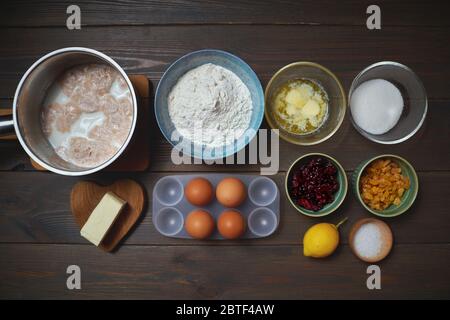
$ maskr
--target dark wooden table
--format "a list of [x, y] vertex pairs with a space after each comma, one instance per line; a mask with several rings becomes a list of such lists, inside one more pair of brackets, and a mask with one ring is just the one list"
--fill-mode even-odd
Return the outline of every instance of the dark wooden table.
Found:
[[[9, 108], [20, 77], [37, 58], [54, 49], [70, 46], [84, 46], [102, 51], [114, 58], [128, 73], [142, 73], [148, 76], [154, 89], [167, 66], [183, 54], [202, 48], [216, 48], [229, 51], [243, 58], [256, 71], [264, 87], [275, 70], [293, 61], [315, 61], [328, 67], [338, 75], [347, 91], [352, 80], [361, 69], [376, 61], [393, 60], [409, 65], [421, 77], [428, 92], [429, 112], [424, 127], [411, 139], [399, 145], [385, 146], [367, 141], [354, 130], [347, 117], [337, 134], [328, 141], [313, 147], [302, 147], [280, 142], [280, 173], [273, 177], [282, 191], [286, 169], [298, 157], [308, 152], [321, 151], [336, 157], [350, 174], [361, 160], [383, 153], [393, 153], [405, 157], [416, 167], [420, 181], [419, 196], [412, 208], [402, 216], [388, 220], [395, 237], [395, 246], [389, 258], [381, 263], [382, 290], [366, 289], [367, 265], [353, 256], [347, 244], [348, 229], [357, 219], [369, 216], [350, 192], [341, 208], [326, 219], [315, 219], [302, 216], [294, 211], [282, 194], [281, 222], [277, 233], [267, 239], [247, 241], [200, 242], [170, 239], [156, 233], [151, 220], [151, 210], [147, 208], [142, 220], [115, 254], [105, 254], [81, 238], [69, 206], [69, 196], [72, 186], [81, 179], [34, 171], [17, 141], [0, 141], [0, 298], [185, 298], [189, 299], [280, 298], [292, 299], [309, 298], [450, 298], [450, 163], [449, 140], [450, 98], [450, 21], [447, 16], [450, 8], [444, 1], [376, 1], [382, 11], [382, 30], [370, 31], [366, 28], [366, 8], [372, 1], [255, 1], [136, 1], [128, 0], [111, 3], [78, 0], [82, 15], [82, 30], [69, 31], [65, 26], [66, 8], [72, 1], [17, 1], [2, 4], [0, 15], [0, 106]], [[190, 172], [241, 172], [259, 174], [259, 165], [173, 165], [170, 159], [171, 148], [162, 136], [152, 115], [148, 123], [151, 128], [151, 165], [146, 173], [99, 173], [87, 178], [104, 184], [123, 177], [130, 177], [142, 183], [150, 195], [156, 179], [167, 174]], [[310, 226], [320, 221], [336, 222], [346, 215], [351, 219], [341, 229], [342, 242], [336, 253], [327, 260], [315, 260], [303, 257], [301, 241], [304, 231]], [[82, 272], [82, 290], [66, 290], [66, 267], [72, 264], [80, 265]]]

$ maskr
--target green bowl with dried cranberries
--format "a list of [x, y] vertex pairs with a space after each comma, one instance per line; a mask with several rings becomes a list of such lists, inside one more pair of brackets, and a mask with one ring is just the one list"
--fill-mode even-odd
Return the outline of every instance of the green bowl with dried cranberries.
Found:
[[348, 183], [345, 171], [338, 161], [332, 157], [328, 155], [320, 153], [311, 153], [298, 158], [291, 166], [288, 170], [285, 181], [285, 189], [287, 197], [294, 208], [301, 213], [307, 216], [314, 217], [322, 217], [330, 214], [336, 210], [343, 202], [348, 190]]

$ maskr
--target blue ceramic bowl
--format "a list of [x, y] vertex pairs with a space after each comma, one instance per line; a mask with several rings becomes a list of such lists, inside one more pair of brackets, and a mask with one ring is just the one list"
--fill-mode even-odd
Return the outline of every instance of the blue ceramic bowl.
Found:
[[[156, 91], [154, 104], [156, 119], [159, 127], [165, 138], [176, 148], [186, 155], [207, 160], [220, 159], [232, 155], [242, 149], [253, 139], [261, 124], [264, 114], [264, 93], [260, 82], [257, 76], [250, 66], [241, 59], [234, 55], [224, 51], [218, 50], [205, 49], [205, 50], [196, 51], [183, 56], [174, 62], [166, 71], [160, 81]], [[169, 93], [180, 77], [190, 70], [206, 63], [212, 63], [223, 67], [233, 72], [240, 78], [250, 91], [253, 104], [253, 110], [249, 127], [245, 133], [231, 145], [224, 146], [221, 148], [209, 149], [205, 146], [195, 146], [187, 139], [180, 139], [178, 134], [174, 134], [176, 130], [170, 118], [167, 101]], [[190, 151], [190, 154], [186, 154], [186, 150]]]

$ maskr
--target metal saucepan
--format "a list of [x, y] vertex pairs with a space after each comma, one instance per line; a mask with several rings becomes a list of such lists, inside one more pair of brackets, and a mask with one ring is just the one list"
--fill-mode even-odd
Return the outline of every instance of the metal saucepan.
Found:
[[[93, 49], [78, 47], [71, 47], [56, 50], [47, 54], [34, 63], [26, 72], [22, 78], [15, 93], [13, 105], [13, 115], [8, 117], [0, 117], [0, 135], [9, 134], [15, 132], [23, 148], [34, 161], [46, 169], [59, 174], [71, 176], [79, 176], [94, 173], [106, 167], [116, 160], [126, 148], [133, 134], [136, 125], [137, 109], [137, 100], [132, 84], [124, 70], [110, 57]], [[91, 168], [79, 167], [64, 160], [57, 155], [42, 131], [40, 120], [41, 108], [49, 88], [60, 75], [66, 70], [77, 65], [97, 63], [110, 65], [122, 75], [128, 86], [132, 97], [133, 111], [133, 119], [129, 133], [124, 143], [114, 156], [99, 166]]]

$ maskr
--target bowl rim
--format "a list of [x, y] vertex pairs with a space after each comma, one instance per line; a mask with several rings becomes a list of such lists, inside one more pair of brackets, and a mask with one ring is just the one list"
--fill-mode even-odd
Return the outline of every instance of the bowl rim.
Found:
[[[173, 148], [177, 148], [173, 141], [166, 134], [162, 129], [161, 123], [157, 111], [157, 100], [160, 95], [160, 87], [165, 80], [168, 74], [174, 67], [179, 62], [190, 57], [191, 56], [209, 52], [216, 54], [220, 54], [236, 60], [248, 68], [252, 77], [256, 79], [256, 85], [258, 93], [261, 97], [264, 97], [264, 92], [259, 77], [250, 65], [241, 58], [236, 55], [226, 51], [218, 49], [210, 49], [206, 48], [189, 52], [179, 57], [167, 67], [159, 81], [155, 91], [154, 102], [153, 108], [157, 124], [165, 139], [171, 144]], [[190, 154], [184, 154], [182, 155], [198, 159], [207, 160], [215, 160], [222, 159], [235, 154], [246, 147], [255, 137], [262, 123], [265, 114], [261, 111], [256, 123], [258, 127], [254, 130], [251, 130], [249, 134], [244, 133], [243, 137], [248, 141], [242, 145], [239, 149], [234, 142], [233, 153], [229, 154], [225, 152], [218, 156], [204, 156], [203, 151], [201, 156], [195, 155], [192, 148]], [[264, 112], [265, 109], [265, 99], [262, 100], [262, 108]], [[248, 88], [247, 84], [239, 78], [247, 87]], [[230, 148], [223, 147], [226, 151]], [[182, 153], [183, 150], [176, 149]], [[254, 129], [249, 127], [246, 132], [250, 129]]]
[[[341, 206], [345, 199], [348, 191], [348, 181], [346, 173], [344, 169], [340, 163], [334, 158], [326, 154], [322, 153], [308, 153], [298, 158], [293, 162], [289, 168], [286, 173], [285, 180], [285, 188], [286, 196], [293, 207], [299, 212], [304, 215], [311, 217], [321, 217], [326, 216], [330, 214], [336, 210]], [[334, 208], [325, 211], [321, 213], [315, 214], [310, 214], [309, 212], [305, 211], [295, 204], [292, 199], [289, 193], [288, 184], [289, 175], [294, 167], [299, 161], [303, 159], [312, 156], [319, 156], [324, 157], [332, 161], [336, 165], [338, 169], [342, 174], [344, 183], [339, 187], [343, 192], [344, 194], [341, 200], [335, 204]], [[335, 199], [332, 203], [333, 203], [337, 200]]]
[[[351, 250], [354, 255], [358, 258], [364, 262], [369, 263], [376, 263], [381, 261], [387, 258], [392, 250], [395, 241], [391, 227], [384, 221], [376, 217], [364, 217], [366, 218], [361, 218], [356, 221], [351, 227], [348, 236], [348, 243]], [[363, 256], [358, 253], [355, 247], [354, 239], [357, 232], [363, 225], [368, 223], [372, 223], [381, 224], [389, 233], [389, 245], [388, 249], [385, 254], [385, 255], [380, 258], [367, 258]]]
[[[397, 155], [391, 154], [383, 154], [368, 159], [364, 161], [364, 165], [357, 169], [358, 170], [355, 177], [355, 184], [356, 196], [358, 200], [367, 211], [376, 216], [385, 218], [389, 218], [398, 216], [406, 212], [412, 206], [416, 199], [418, 194], [419, 188], [419, 180], [415, 168], [405, 159]], [[416, 187], [413, 191], [413, 195], [412, 200], [405, 208], [398, 211], [397, 213], [389, 215], [383, 213], [384, 210], [380, 212], [372, 209], [364, 203], [361, 197], [360, 192], [360, 188], [359, 184], [360, 180], [362, 174], [369, 164], [378, 159], [387, 157], [394, 158], [402, 162], [408, 167], [409, 167], [415, 182]]]
[[[327, 140], [333, 136], [338, 130], [341, 126], [345, 117], [347, 111], [348, 105], [347, 101], [346, 94], [340, 81], [334, 73], [329, 69], [320, 64], [314, 62], [306, 61], [298, 61], [286, 65], [281, 68], [277, 71], [275, 73], [268, 82], [264, 91], [264, 96], [265, 108], [264, 112], [266, 121], [271, 129], [278, 129], [277, 134], [284, 140], [291, 143], [298, 145], [302, 145], [306, 146], [311, 145], [315, 145], [323, 142]], [[323, 71], [329, 75], [337, 84], [342, 97], [344, 108], [343, 114], [336, 127], [327, 135], [321, 139], [313, 142], [302, 142], [289, 137], [284, 134], [276, 124], [271, 121], [269, 114], [268, 101], [268, 93], [269, 89], [276, 78], [285, 70], [295, 66], [309, 66], [317, 68]]]
[[428, 98], [427, 93], [422, 81], [414, 71], [409, 67], [398, 62], [392, 61], [381, 61], [372, 64], [368, 66], [358, 73], [353, 80], [349, 89], [348, 96], [348, 108], [350, 108], [351, 95], [357, 87], [356, 86], [356, 82], [367, 72], [375, 68], [380, 66], [389, 65], [397, 67], [404, 69], [410, 73], [414, 78], [420, 86], [425, 96], [424, 101], [424, 111], [422, 117], [419, 122], [417, 126], [409, 133], [402, 138], [390, 141], [383, 141], [379, 140], [371, 134], [365, 131], [357, 125], [354, 121], [352, 114], [350, 109], [350, 120], [355, 129], [365, 138], [376, 143], [388, 145], [397, 144], [401, 143], [409, 139], [416, 134], [423, 125], [425, 121], [428, 110]]

